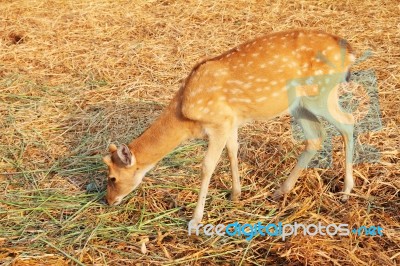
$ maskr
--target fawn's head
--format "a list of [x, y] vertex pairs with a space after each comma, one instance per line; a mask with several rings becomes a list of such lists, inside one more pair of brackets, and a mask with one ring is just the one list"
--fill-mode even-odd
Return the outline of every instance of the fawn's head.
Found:
[[117, 205], [121, 202], [123, 198], [136, 188], [141, 182], [142, 176], [137, 175], [137, 169], [136, 160], [134, 155], [126, 145], [122, 145], [118, 147], [112, 143], [109, 147], [110, 154], [102, 158], [108, 167], [108, 180], [107, 185], [106, 200], [109, 205]]

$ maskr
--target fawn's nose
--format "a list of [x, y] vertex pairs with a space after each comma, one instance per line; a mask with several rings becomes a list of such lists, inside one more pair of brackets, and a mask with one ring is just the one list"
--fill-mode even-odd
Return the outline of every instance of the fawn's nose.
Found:
[[121, 203], [122, 199], [121, 197], [117, 197], [113, 199], [107, 198], [105, 199], [105, 203], [109, 205], [109, 206], [113, 206], [117, 205]]

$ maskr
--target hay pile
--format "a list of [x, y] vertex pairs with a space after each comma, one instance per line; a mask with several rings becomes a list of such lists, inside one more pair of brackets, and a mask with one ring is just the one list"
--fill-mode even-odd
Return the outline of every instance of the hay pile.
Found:
[[[0, 260], [4, 265], [122, 264], [192, 264], [215, 265], [219, 264], [364, 265], [400, 265], [400, 172], [398, 159], [400, 118], [399, 114], [400, 40], [399, 18], [400, 12], [397, 1], [349, 1], [335, 4], [331, 1], [270, 1], [189, 1], [2, 1], [0, 8]], [[273, 191], [288, 174], [303, 146], [300, 141], [293, 141], [289, 117], [248, 125], [240, 131], [240, 170], [243, 188], [241, 204], [236, 205], [226, 199], [231, 183], [228, 160], [223, 157], [211, 183], [203, 222], [215, 224], [268, 222], [349, 223], [350, 227], [378, 225], [384, 227], [384, 236], [317, 237], [295, 236], [285, 241], [272, 237], [258, 237], [249, 242], [242, 237], [187, 236], [187, 222], [191, 216], [200, 186], [199, 172], [205, 141], [194, 141], [180, 147], [161, 162], [148, 176], [138, 190], [130, 195], [127, 204], [110, 208], [99, 202], [103, 195], [105, 168], [101, 161], [109, 142], [125, 143], [141, 133], [160, 113], [195, 63], [201, 58], [216, 55], [237, 44], [265, 33], [301, 27], [319, 29], [342, 36], [350, 42], [359, 55], [370, 48], [373, 57], [356, 66], [356, 70], [372, 69], [376, 72], [383, 126], [382, 130], [360, 134], [359, 141], [380, 149], [380, 161], [376, 164], [360, 164], [355, 166], [355, 195], [345, 204], [340, 203], [338, 193], [343, 185], [344, 163], [341, 139], [333, 140], [333, 167], [328, 169], [309, 169], [300, 179], [296, 187], [282, 203], [270, 201]], [[143, 254], [143, 242], [148, 252]]]

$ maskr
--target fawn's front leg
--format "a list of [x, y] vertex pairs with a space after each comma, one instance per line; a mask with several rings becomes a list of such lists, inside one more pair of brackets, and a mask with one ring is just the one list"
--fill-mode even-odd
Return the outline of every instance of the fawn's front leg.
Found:
[[212, 174], [214, 171], [218, 161], [225, 146], [227, 141], [228, 137], [230, 131], [228, 125], [216, 128], [208, 128], [207, 131], [209, 139], [208, 147], [203, 163], [201, 176], [202, 178], [201, 186], [198, 201], [194, 212], [193, 219], [189, 222], [194, 228], [197, 224], [201, 222], [203, 216], [205, 203], [209, 185]]
[[227, 141], [226, 145], [230, 162], [232, 179], [232, 188], [231, 197], [232, 201], [239, 201], [241, 193], [241, 189], [240, 178], [238, 168], [238, 160], [237, 156], [238, 150], [238, 128], [236, 127], [235, 126], [232, 132]]

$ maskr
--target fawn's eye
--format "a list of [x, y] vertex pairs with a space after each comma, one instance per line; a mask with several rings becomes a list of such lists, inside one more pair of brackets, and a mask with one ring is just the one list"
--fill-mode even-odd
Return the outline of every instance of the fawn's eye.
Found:
[[116, 180], [116, 178], [114, 177], [109, 177], [109, 181], [114, 183]]

